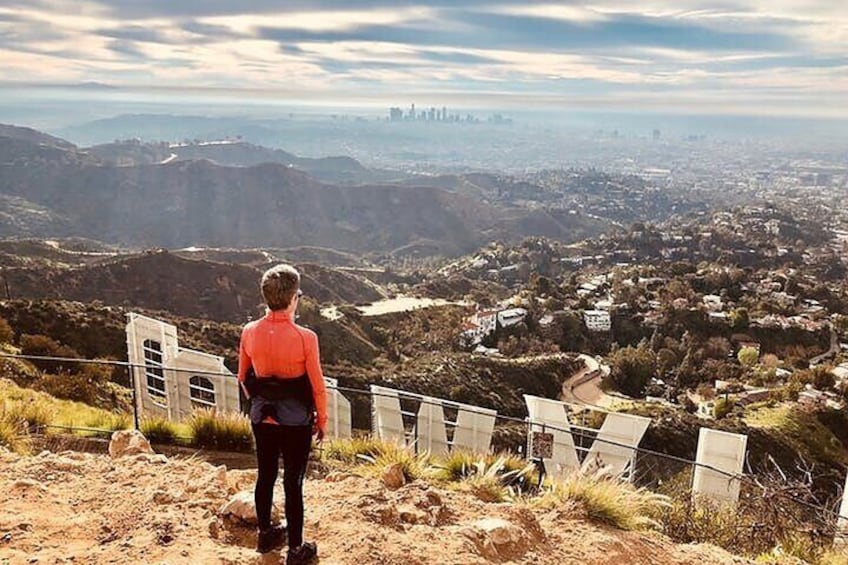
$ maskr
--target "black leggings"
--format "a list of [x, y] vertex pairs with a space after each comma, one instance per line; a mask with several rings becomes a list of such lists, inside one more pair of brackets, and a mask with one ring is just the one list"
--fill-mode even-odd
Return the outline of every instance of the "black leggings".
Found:
[[259, 529], [271, 528], [271, 512], [274, 485], [278, 476], [279, 458], [283, 455], [285, 507], [289, 547], [294, 548], [300, 546], [303, 542], [304, 509], [302, 487], [311, 445], [312, 426], [284, 426], [265, 423], [252, 424], [256, 445], [258, 475], [255, 490], [255, 500]]

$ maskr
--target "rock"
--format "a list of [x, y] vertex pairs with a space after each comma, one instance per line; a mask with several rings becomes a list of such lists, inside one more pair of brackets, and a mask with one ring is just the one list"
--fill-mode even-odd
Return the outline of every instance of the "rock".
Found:
[[218, 539], [220, 535], [220, 527], [217, 518], [212, 518], [208, 524], [208, 529], [210, 537], [214, 539]]
[[519, 543], [523, 537], [523, 533], [521, 529], [505, 520], [497, 518], [485, 518], [474, 523], [474, 527], [486, 534], [496, 546], [500, 546]]
[[47, 490], [46, 486], [34, 480], [30, 479], [17, 479], [11, 486], [11, 490], [36, 490], [40, 492], [46, 492]]
[[406, 484], [406, 479], [403, 470], [403, 466], [399, 463], [394, 463], [385, 468], [382, 474], [382, 482], [388, 489], [395, 490]]
[[401, 505], [397, 507], [397, 511], [400, 521], [409, 524], [425, 524], [429, 522], [429, 515], [425, 512], [411, 505]]
[[108, 449], [109, 455], [114, 459], [127, 455], [148, 454], [154, 454], [149, 442], [139, 430], [121, 430], [113, 433], [110, 442]]
[[215, 482], [223, 488], [227, 488], [227, 468], [225, 465], [221, 465], [215, 468]]
[[150, 464], [166, 464], [168, 461], [167, 457], [163, 454], [147, 453], [141, 453], [134, 456], [134, 459], [137, 461], [144, 462]]
[[356, 477], [358, 475], [345, 471], [334, 471], [327, 474], [323, 479], [328, 482], [340, 482], [352, 477]]
[[498, 518], [486, 518], [474, 522], [470, 528], [466, 528], [461, 532], [473, 541], [482, 555], [490, 559], [511, 559], [520, 555], [527, 549], [528, 541], [523, 530], [517, 526], [505, 520]]
[[[237, 493], [226, 503], [219, 510], [220, 517], [238, 519], [245, 523], [253, 525], [257, 524], [256, 510], [253, 491], [244, 490]], [[272, 520], [275, 521], [279, 519], [280, 515], [279, 509], [276, 505], [272, 507]]]
[[45, 467], [55, 471], [69, 472], [81, 469], [84, 465], [82, 462], [62, 456], [57, 456], [53, 458], [47, 459], [45, 463]]
[[153, 495], [153, 501], [157, 504], [163, 505], [184, 502], [186, 499], [184, 493], [178, 491], [172, 492], [161, 490], [157, 490]]

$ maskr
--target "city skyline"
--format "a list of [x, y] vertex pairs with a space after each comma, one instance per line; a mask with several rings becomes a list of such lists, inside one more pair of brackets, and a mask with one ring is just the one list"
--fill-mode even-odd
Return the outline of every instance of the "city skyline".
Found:
[[10, 1], [0, 8], [0, 58], [6, 71], [0, 75], [0, 100], [24, 85], [66, 85], [97, 83], [135, 92], [169, 92], [179, 96], [241, 94], [258, 99], [275, 96], [324, 104], [342, 100], [383, 106], [403, 95], [425, 95], [435, 106], [458, 105], [470, 95], [485, 105], [504, 107], [533, 104], [548, 107], [567, 104], [578, 109], [655, 110], [699, 114], [734, 114], [848, 118], [844, 97], [848, 91], [848, 9], [837, 2], [730, 0], [721, 3], [700, 1], [623, 3], [617, 0], [600, 0], [588, 5], [575, 4], [462, 2], [399, 3], [362, 0], [351, 2], [253, 2], [248, 6], [219, 1], [134, 3], [124, 0], [69, 2], [62, 0]]

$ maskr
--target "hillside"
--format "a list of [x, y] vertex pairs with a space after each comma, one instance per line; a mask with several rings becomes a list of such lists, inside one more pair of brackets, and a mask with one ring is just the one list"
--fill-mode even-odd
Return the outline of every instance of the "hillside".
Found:
[[[2, 274], [4, 289], [12, 299], [59, 299], [86, 302], [98, 301], [108, 305], [166, 311], [178, 316], [210, 319], [239, 323], [260, 313], [262, 302], [258, 283], [262, 270], [251, 266], [185, 258], [162, 250], [135, 255], [106, 257], [93, 264], [71, 267], [53, 264], [6, 268]], [[316, 265], [302, 265], [304, 291], [316, 302], [352, 303], [379, 299], [382, 295], [371, 283], [353, 274]], [[69, 254], [53, 250], [53, 254], [41, 253], [57, 260], [64, 260]]]
[[[105, 456], [71, 452], [23, 457], [0, 451], [0, 535], [4, 556], [10, 564], [41, 562], [112, 563], [271, 563], [280, 556], [276, 551], [263, 557], [253, 552], [254, 528], [219, 516], [219, 511], [233, 493], [251, 489], [256, 472], [229, 470], [200, 461], [144, 454], [112, 460]], [[305, 485], [306, 535], [318, 543], [321, 563], [359, 564], [490, 563], [581, 563], [610, 564], [635, 563], [708, 565], [749, 563], [711, 546], [676, 545], [662, 536], [625, 531], [591, 522], [579, 505], [564, 505], [547, 509], [527, 504], [484, 503], [472, 494], [438, 486], [419, 480], [391, 491], [381, 481], [345, 471], [328, 472], [316, 464]], [[486, 531], [493, 519], [507, 523], [494, 530]]]
[[[25, 137], [0, 137], [0, 234], [51, 237], [79, 236], [129, 246], [178, 248], [196, 245], [230, 247], [295, 247], [307, 245], [358, 253], [379, 253], [459, 255], [493, 239], [514, 240], [523, 236], [543, 235], [571, 240], [600, 232], [604, 222], [563, 215], [515, 202], [494, 203], [469, 187], [368, 182], [354, 186], [323, 182], [294, 167], [299, 164], [308, 170], [332, 176], [332, 182], [343, 182], [362, 166], [346, 158], [300, 159], [291, 164], [278, 154], [278, 162], [265, 162], [267, 150], [244, 144], [196, 145], [174, 148], [164, 160], [161, 146], [134, 145], [126, 152], [111, 146], [87, 152], [69, 144], [46, 144]], [[200, 160], [180, 160], [179, 152], [189, 151], [183, 158]]]

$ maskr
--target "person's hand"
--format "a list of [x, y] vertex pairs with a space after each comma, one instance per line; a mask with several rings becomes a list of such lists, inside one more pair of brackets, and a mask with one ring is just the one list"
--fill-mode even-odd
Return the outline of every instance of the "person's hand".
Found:
[[324, 438], [325, 434], [325, 430], [317, 424], [314, 424], [312, 432], [315, 437], [317, 442], [322, 442]]

